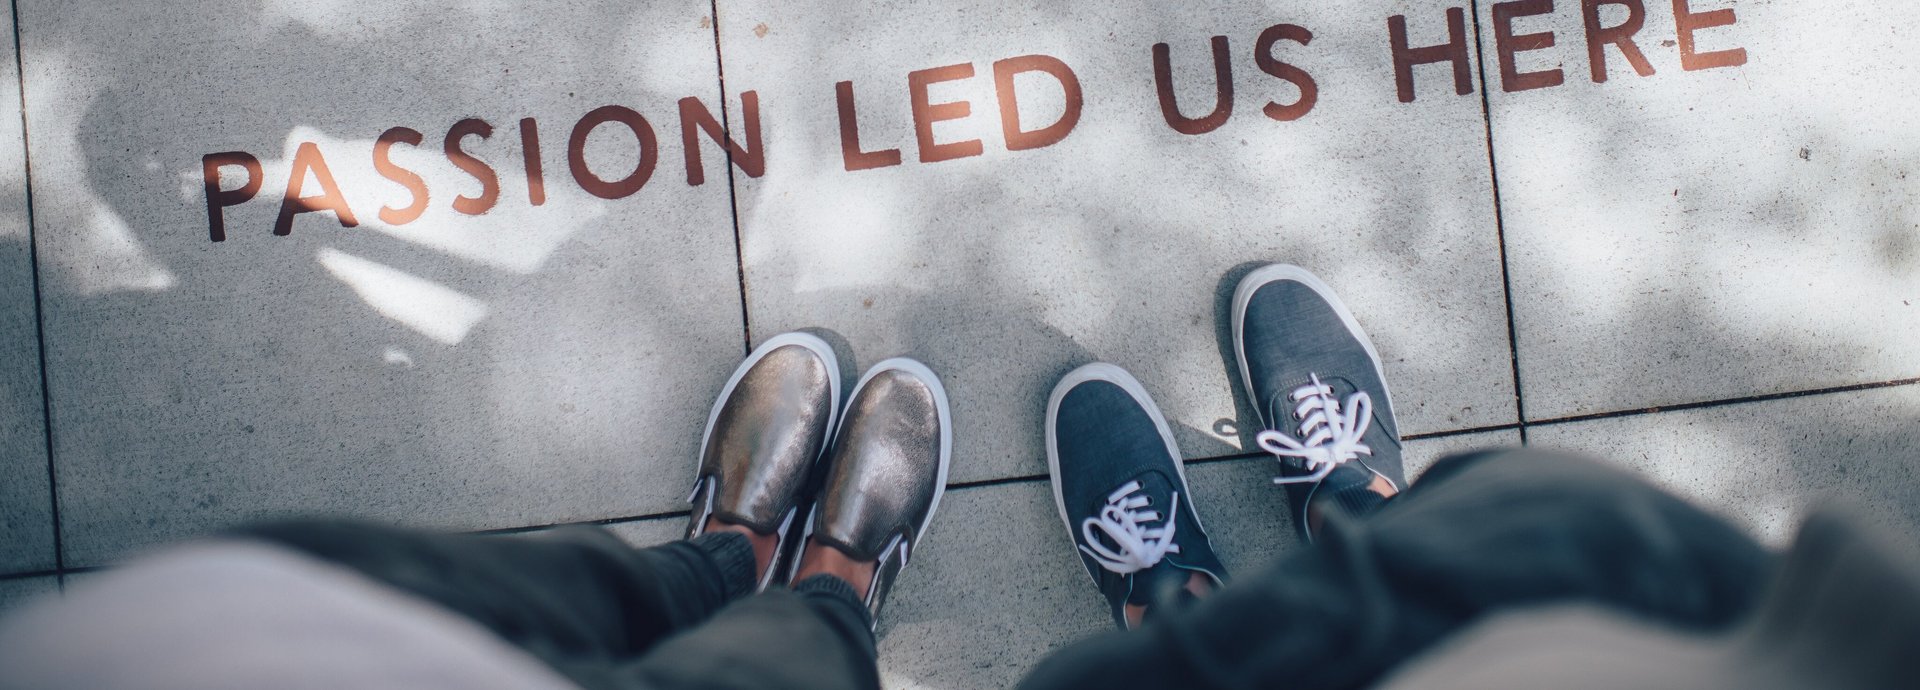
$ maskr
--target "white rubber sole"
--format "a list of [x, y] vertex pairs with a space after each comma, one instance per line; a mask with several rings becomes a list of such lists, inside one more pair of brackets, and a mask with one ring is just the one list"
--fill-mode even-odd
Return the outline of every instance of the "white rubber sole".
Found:
[[1195, 507], [1192, 490], [1184, 471], [1184, 458], [1177, 447], [1173, 434], [1164, 417], [1140, 382], [1123, 369], [1115, 365], [1103, 362], [1083, 365], [1064, 376], [1050, 394], [1046, 410], [1045, 425], [1045, 442], [1052, 487], [1057, 509], [1072, 539], [1078, 544], [1079, 534], [1068, 514], [1061, 485], [1060, 463], [1056, 423], [1059, 407], [1066, 394], [1080, 384], [1092, 381], [1105, 381], [1118, 386], [1148, 413], [1174, 462], [1176, 471], [1187, 494], [1189, 509], [1202, 533], [1207, 532]]
[[[1244, 346], [1244, 326], [1248, 304], [1258, 289], [1274, 282], [1290, 280], [1306, 286], [1317, 294], [1331, 306], [1344, 325], [1360, 342], [1380, 376], [1389, 416], [1393, 414], [1391, 392], [1378, 351], [1354, 316], [1329, 285], [1306, 269], [1290, 264], [1273, 264], [1255, 270], [1240, 281], [1234, 294], [1231, 316], [1232, 339], [1241, 380], [1248, 399], [1266, 429], [1279, 428], [1273, 421], [1266, 419], [1252, 382]], [[1302, 527], [1312, 541], [1311, 529], [1307, 528], [1305, 509], [1319, 489], [1317, 482], [1308, 492], [1306, 501], [1298, 508], [1296, 518], [1302, 521]], [[1404, 490], [1398, 483], [1368, 466], [1369, 471], [1395, 487], [1396, 492]]]

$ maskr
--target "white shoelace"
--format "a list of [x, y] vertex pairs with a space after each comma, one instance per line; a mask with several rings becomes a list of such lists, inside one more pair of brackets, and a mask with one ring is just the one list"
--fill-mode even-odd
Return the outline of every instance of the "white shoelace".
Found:
[[1312, 474], [1300, 477], [1274, 477], [1274, 484], [1319, 482], [1340, 465], [1361, 455], [1372, 455], [1372, 449], [1361, 441], [1371, 422], [1371, 398], [1365, 391], [1357, 391], [1346, 398], [1344, 404], [1334, 396], [1332, 388], [1322, 383], [1315, 374], [1310, 374], [1310, 382], [1293, 390], [1287, 398], [1297, 404], [1293, 414], [1300, 424], [1292, 435], [1275, 429], [1257, 433], [1256, 440], [1262, 449], [1280, 458], [1299, 458], [1305, 461], [1305, 469]]
[[[1084, 519], [1082, 523], [1083, 544], [1079, 548], [1107, 570], [1124, 575], [1151, 568], [1168, 553], [1177, 553], [1181, 550], [1174, 541], [1175, 523], [1172, 517], [1178, 509], [1179, 494], [1172, 493], [1171, 505], [1166, 516], [1150, 508], [1151, 499], [1141, 491], [1142, 487], [1138, 481], [1130, 481], [1110, 494], [1105, 505], [1097, 516]], [[1119, 548], [1110, 548], [1096, 535], [1095, 529], [1102, 533]], [[1163, 526], [1155, 528], [1145, 525], [1161, 521], [1164, 516], [1166, 520]]]

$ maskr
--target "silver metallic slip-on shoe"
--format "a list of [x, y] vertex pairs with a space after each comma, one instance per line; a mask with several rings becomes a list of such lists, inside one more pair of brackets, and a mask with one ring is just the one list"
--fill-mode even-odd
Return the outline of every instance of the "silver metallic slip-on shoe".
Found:
[[709, 416], [699, 468], [689, 500], [693, 505], [686, 538], [701, 536], [710, 517], [725, 523], [745, 526], [760, 534], [778, 534], [781, 548], [757, 586], [763, 590], [771, 583], [789, 549], [787, 536], [799, 510], [812, 469], [827, 446], [837, 418], [840, 387], [838, 363], [829, 344], [814, 336], [796, 332], [777, 335], [762, 344], [738, 367], [722, 391]]
[[864, 374], [851, 396], [829, 452], [826, 480], [799, 542], [809, 538], [842, 551], [857, 561], [877, 561], [877, 571], [864, 600], [876, 621], [889, 589], [923, 538], [944, 492], [951, 453], [951, 423], [947, 396], [938, 378], [925, 365], [911, 359], [899, 358], [882, 361]]

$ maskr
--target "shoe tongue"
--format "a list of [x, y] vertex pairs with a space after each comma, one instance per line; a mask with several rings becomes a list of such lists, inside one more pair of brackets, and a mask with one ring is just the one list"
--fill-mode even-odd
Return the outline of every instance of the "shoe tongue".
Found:
[[[1321, 372], [1316, 374], [1320, 384], [1324, 385], [1331, 389], [1333, 396], [1344, 404], [1345, 398], [1358, 390], [1345, 376]], [[1315, 375], [1304, 375], [1294, 379], [1288, 379], [1278, 393], [1281, 399], [1290, 404], [1295, 404], [1291, 397], [1295, 390], [1312, 385]]]
[[[1295, 391], [1313, 385], [1313, 379], [1304, 375], [1298, 378], [1285, 380], [1282, 385], [1272, 390], [1271, 399], [1267, 401], [1272, 419], [1287, 432], [1291, 433], [1300, 422], [1292, 415], [1301, 402], [1292, 397]], [[1333, 399], [1344, 408], [1346, 397], [1354, 391], [1353, 386], [1343, 378], [1335, 376], [1319, 375], [1319, 383], [1331, 389]]]

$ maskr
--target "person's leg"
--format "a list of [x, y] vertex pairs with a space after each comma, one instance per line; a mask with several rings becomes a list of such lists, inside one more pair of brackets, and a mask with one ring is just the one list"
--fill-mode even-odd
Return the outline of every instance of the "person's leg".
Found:
[[1023, 686], [1031, 688], [1136, 686], [1343, 688], [1362, 686], [1453, 632], [1490, 612], [1544, 604], [1581, 602], [1610, 606], [1667, 624], [1695, 628], [1725, 627], [1748, 611], [1766, 580], [1773, 556], [1722, 520], [1619, 470], [1589, 460], [1523, 450], [1457, 456], [1438, 463], [1412, 488], [1365, 519], [1330, 514], [1316, 544], [1187, 608], [1164, 613], [1137, 632], [1108, 634], [1070, 647], [1038, 666]]
[[728, 603], [752, 591], [756, 574], [753, 553], [745, 537], [737, 534], [715, 534], [645, 549], [634, 549], [599, 527], [574, 527], [536, 535], [441, 534], [341, 521], [307, 521], [265, 524], [241, 529], [236, 535], [281, 545], [364, 574], [372, 579], [459, 613], [560, 669], [633, 659], [663, 638], [703, 622]]
[[288, 523], [250, 528], [245, 535], [285, 545], [343, 566], [464, 615], [590, 687], [631, 687], [623, 672], [659, 641], [702, 623], [735, 598], [771, 584], [779, 570], [788, 532], [804, 505], [807, 481], [828, 442], [839, 401], [838, 365], [829, 345], [810, 335], [789, 332], [766, 340], [737, 367], [712, 407], [701, 447], [686, 541], [638, 551], [601, 529], [575, 528], [525, 537], [430, 534], [366, 525], [331, 522]]
[[729, 607], [705, 625], [668, 640], [620, 674], [648, 687], [872, 689], [879, 688], [873, 625], [893, 584], [924, 537], [943, 492], [950, 452], [951, 424], [944, 391], [935, 375], [917, 362], [896, 359], [878, 363], [857, 384], [829, 452], [823, 490], [804, 526], [791, 577], [792, 591], [772, 590]]
[[872, 619], [930, 523], [944, 486], [950, 451], [950, 418], [943, 389], [931, 371], [911, 360], [884, 361], [862, 378], [832, 444], [825, 487], [798, 540], [791, 572], [798, 586], [727, 604], [781, 578], [782, 553], [816, 455], [822, 452], [838, 386], [825, 345], [790, 333], [767, 342], [741, 366], [715, 406], [696, 486], [688, 540], [636, 551], [598, 528], [575, 528], [534, 536], [445, 535], [334, 521], [282, 523], [245, 528], [237, 536], [279, 544], [355, 571], [460, 614], [530, 652], [585, 688], [762, 687], [878, 688]]
[[[846, 580], [825, 574], [804, 579], [793, 590], [777, 589], [749, 597], [757, 580], [753, 552], [745, 536], [727, 531], [646, 549], [633, 549], [599, 528], [575, 528], [531, 536], [444, 534], [338, 521], [303, 521], [262, 524], [231, 533], [233, 537], [284, 547], [361, 574], [373, 580], [461, 615], [536, 657], [578, 685], [589, 690], [697, 688], [879, 688], [869, 607]], [[846, 573], [842, 565], [800, 561], [800, 573], [832, 569]], [[861, 582], [871, 582], [876, 563], [867, 560]]]
[[879, 689], [876, 647], [869, 610], [852, 584], [831, 575], [819, 575], [801, 581], [791, 590], [771, 590], [730, 605], [711, 620], [689, 632], [668, 639], [635, 663], [605, 672], [636, 687], [733, 689], [848, 690]]

